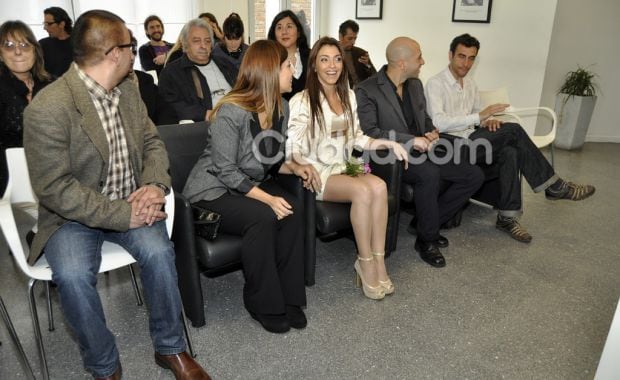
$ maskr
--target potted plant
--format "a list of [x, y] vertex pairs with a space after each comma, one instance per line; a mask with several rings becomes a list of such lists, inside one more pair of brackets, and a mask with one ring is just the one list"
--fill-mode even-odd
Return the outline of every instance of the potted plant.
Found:
[[584, 143], [596, 100], [597, 85], [593, 82], [596, 74], [582, 67], [578, 67], [576, 71], [571, 71], [567, 74], [563, 83], [556, 97], [555, 111], [558, 115], [559, 119], [559, 124], [554, 145], [559, 148], [566, 149], [576, 149], [581, 147]]

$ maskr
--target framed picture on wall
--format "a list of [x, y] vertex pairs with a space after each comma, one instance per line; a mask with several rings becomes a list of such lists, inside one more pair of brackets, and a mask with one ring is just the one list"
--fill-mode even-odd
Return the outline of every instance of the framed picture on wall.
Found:
[[382, 6], [383, 0], [356, 0], [356, 19], [382, 19]]
[[492, 0], [453, 0], [452, 22], [457, 22], [488, 23], [490, 23], [491, 7]]

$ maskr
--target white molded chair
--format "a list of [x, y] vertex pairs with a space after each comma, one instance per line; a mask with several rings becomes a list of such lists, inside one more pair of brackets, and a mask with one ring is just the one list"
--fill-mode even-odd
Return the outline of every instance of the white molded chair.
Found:
[[[24, 230], [20, 235], [12, 207], [21, 208], [25, 205], [29, 205], [37, 203], [29, 178], [24, 148], [11, 148], [6, 150], [7, 162], [9, 169], [9, 179], [5, 193], [0, 203], [0, 226], [15, 260], [23, 273], [29, 277], [28, 290], [30, 308], [35, 336], [38, 345], [41, 362], [41, 369], [44, 379], [49, 379], [49, 373], [39, 323], [34, 293], [34, 287], [37, 281], [45, 281], [48, 285], [52, 278], [52, 272], [44, 255], [33, 265], [28, 264], [27, 259], [29, 252], [28, 244], [26, 244]], [[106, 272], [124, 267], [129, 266], [139, 304], [142, 303], [137, 287], [135, 276], [130, 266], [136, 261], [127, 251], [117, 244], [105, 241], [102, 246], [102, 261], [98, 273]], [[174, 194], [171, 188], [170, 194], [166, 195], [166, 211], [168, 215], [166, 225], [169, 238], [172, 234], [174, 215]], [[182, 320], [189, 352], [194, 357], [193, 349], [185, 321], [185, 316], [182, 309]], [[48, 312], [51, 317], [51, 308], [48, 289]], [[53, 329], [53, 322], [49, 322]]]
[[[515, 107], [511, 105], [502, 115], [496, 115], [498, 119], [506, 121], [516, 121], [524, 128], [535, 145], [539, 148], [550, 146], [551, 160], [552, 168], [554, 165], [554, 154], [553, 141], [555, 140], [557, 128], [557, 117], [554, 111], [547, 107]], [[546, 112], [551, 119], [551, 129], [547, 134], [541, 135], [535, 135], [535, 130], [531, 130], [524, 125], [522, 117], [537, 116], [541, 111]], [[499, 103], [511, 104], [509, 99], [507, 89], [503, 87], [493, 90], [480, 91], [481, 105], [481, 110], [489, 105]]]

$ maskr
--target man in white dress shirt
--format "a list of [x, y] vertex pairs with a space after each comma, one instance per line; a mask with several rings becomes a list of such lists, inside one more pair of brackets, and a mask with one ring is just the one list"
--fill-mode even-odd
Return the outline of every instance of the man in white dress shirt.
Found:
[[[453, 39], [450, 47], [448, 67], [428, 80], [426, 87], [427, 110], [435, 126], [442, 132], [472, 140], [485, 139], [491, 143], [492, 149], [493, 164], [498, 165], [500, 186], [496, 227], [505, 232], [518, 241], [529, 243], [533, 237], [520, 224], [518, 218], [522, 213], [520, 174], [524, 176], [535, 193], [544, 190], [546, 197], [551, 200], [568, 199], [577, 201], [587, 198], [596, 191], [592, 185], [578, 185], [560, 178], [520, 125], [515, 123], [505, 123], [492, 117], [495, 114], [503, 112], [509, 104], [492, 104], [481, 110], [478, 89], [474, 81], [467, 76], [474, 63], [480, 47], [479, 41], [467, 33]], [[486, 152], [475, 150], [476, 162], [481, 164]]]

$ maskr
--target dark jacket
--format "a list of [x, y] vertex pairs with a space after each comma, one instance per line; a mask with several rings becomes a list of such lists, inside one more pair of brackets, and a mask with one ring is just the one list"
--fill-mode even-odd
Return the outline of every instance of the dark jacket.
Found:
[[[358, 83], [363, 81], [376, 73], [376, 70], [369, 58], [369, 62], [370, 66], [368, 67], [359, 61], [359, 58], [369, 53], [365, 50], [355, 46], [354, 46], [351, 49], [351, 57], [353, 65], [358, 81], [354, 82], [353, 78], [351, 73], [349, 73], [349, 81], [351, 88], [354, 88]], [[347, 57], [347, 55], [344, 56]]]
[[394, 131], [396, 140], [401, 143], [406, 143], [416, 136], [420, 136], [435, 129], [431, 119], [426, 110], [426, 103], [422, 83], [418, 78], [410, 78], [406, 83], [412, 102], [407, 106], [412, 107], [418, 131], [413, 135], [408, 127], [397, 95], [386, 73], [386, 65], [377, 74], [358, 84], [356, 88], [357, 109], [360, 125], [364, 133], [370, 137], [377, 138], [389, 139], [390, 131]]
[[139, 87], [140, 95], [146, 107], [149, 117], [153, 123], [157, 125], [157, 101], [158, 89], [154, 82], [154, 78], [150, 74], [137, 70], [133, 70], [137, 78]]
[[[185, 53], [181, 58], [169, 63], [161, 73], [158, 84], [158, 124], [174, 124], [181, 120], [204, 121], [207, 110], [213, 109], [211, 94], [206, 78], [201, 73], [194, 63], [190, 61]], [[238, 71], [233, 65], [226, 64], [221, 58], [213, 56], [211, 58], [218, 67], [231, 87], [234, 86]], [[199, 99], [192, 72], [197, 74], [204, 98]]]
[[283, 96], [287, 101], [291, 99], [295, 94], [304, 90], [305, 86], [307, 73], [308, 61], [310, 50], [306, 49], [299, 48], [301, 61], [303, 65], [303, 70], [301, 75], [299, 79], [293, 77], [292, 84], [292, 92], [283, 94]]
[[220, 58], [232, 65], [234, 65], [238, 70], [240, 66], [242, 60], [245, 53], [249, 47], [249, 45], [242, 43], [240, 47], [241, 49], [239, 57], [235, 58], [228, 53], [224, 41], [215, 45], [211, 54]]
[[63, 75], [69, 68], [73, 60], [73, 51], [70, 38], [63, 40], [51, 37], [47, 37], [40, 40], [39, 43], [43, 51], [44, 66], [46, 71], [57, 78]]
[[[0, 72], [0, 195], [4, 193], [8, 179], [8, 172], [6, 164], [5, 149], [12, 147], [23, 147], [23, 114], [24, 110], [28, 104], [28, 88], [22, 81], [17, 78], [3, 65], [1, 65]], [[35, 78], [32, 99], [44, 87], [51, 82], [42, 82]]]
[[[139, 47], [139, 56], [141, 65], [144, 71], [156, 70], [157, 74], [159, 75], [164, 66], [162, 65], [157, 65], [152, 61], [156, 56], [155, 51], [152, 45], [148, 42]], [[169, 51], [173, 46], [173, 44], [164, 41]]]

